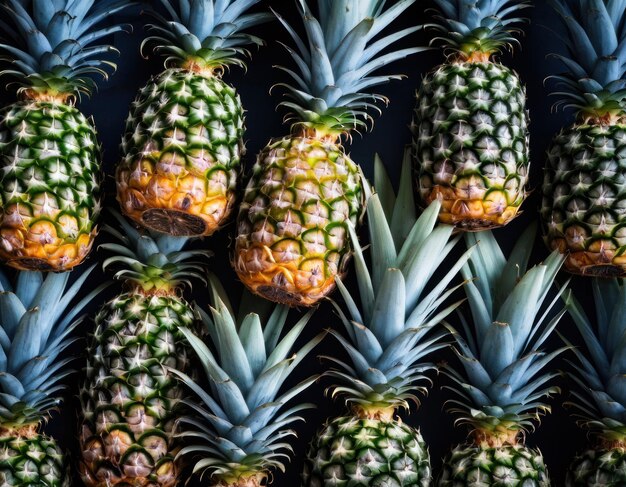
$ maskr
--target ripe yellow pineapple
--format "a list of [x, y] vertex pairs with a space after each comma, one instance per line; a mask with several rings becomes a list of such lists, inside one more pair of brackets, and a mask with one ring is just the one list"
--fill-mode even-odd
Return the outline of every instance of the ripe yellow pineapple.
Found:
[[315, 16], [304, 0], [296, 0], [305, 27], [309, 48], [284, 19], [278, 17], [293, 38], [298, 50], [289, 50], [301, 73], [281, 67], [295, 79], [295, 85], [286, 85], [288, 100], [280, 104], [292, 111], [292, 135], [271, 141], [259, 155], [245, 193], [238, 219], [238, 234], [233, 265], [240, 278], [251, 291], [270, 300], [294, 306], [298, 305], [311, 306], [333, 290], [336, 277], [342, 275], [348, 253], [348, 222], [356, 223], [361, 210], [363, 195], [358, 166], [348, 156], [341, 144], [341, 137], [348, 137], [352, 130], [366, 127], [367, 109], [384, 97], [364, 91], [396, 77], [387, 75], [369, 76], [378, 68], [423, 49], [409, 48], [380, 55], [381, 50], [421, 28], [409, 28], [374, 41], [378, 35], [416, 0], [402, 0], [385, 9], [386, 1], [317, 0], [319, 17]]
[[124, 214], [145, 227], [174, 236], [203, 236], [212, 234], [226, 221], [233, 207], [241, 157], [243, 152], [244, 111], [235, 89], [220, 78], [225, 66], [243, 64], [239, 57], [247, 52], [243, 46], [262, 42], [257, 38], [242, 31], [271, 17], [268, 13], [245, 13], [261, 0], [158, 0], [167, 16], [157, 11], [152, 12], [157, 21], [151, 27], [155, 34], [147, 39], [143, 44], [156, 44], [156, 51], [167, 55], [167, 69], [152, 79], [141, 91], [132, 106], [122, 146], [124, 155], [116, 174], [118, 199]]
[[438, 199], [443, 203], [439, 220], [466, 231], [478, 231], [503, 226], [515, 218], [525, 198], [530, 164], [528, 120], [525, 88], [515, 72], [492, 58], [505, 47], [517, 43], [514, 34], [519, 31], [515, 25], [523, 21], [520, 11], [530, 5], [526, 0], [489, 1], [435, 0], [438, 11], [435, 26], [440, 41], [449, 55], [448, 60], [425, 77], [417, 94], [418, 104], [415, 113], [414, 134], [414, 151], [420, 195], [424, 206]]
[[92, 45], [105, 33], [110, 34], [122, 30], [122, 25], [114, 24], [102, 29], [103, 19], [133, 4], [125, 0], [102, 1], [91, 0], [24, 1], [14, 0], [0, 3], [0, 11], [9, 21], [0, 25], [0, 32], [6, 43], [0, 43], [2, 59], [10, 62], [10, 69], [3, 70], [0, 75], [11, 75], [17, 79], [19, 100], [0, 111], [0, 258], [13, 267], [26, 270], [68, 271], [83, 261], [91, 250], [96, 233], [96, 223], [100, 210], [99, 194], [100, 148], [94, 124], [74, 106], [80, 94], [90, 94], [97, 86], [91, 74], [107, 75], [102, 68], [116, 66], [102, 58], [114, 48], [108, 45]]

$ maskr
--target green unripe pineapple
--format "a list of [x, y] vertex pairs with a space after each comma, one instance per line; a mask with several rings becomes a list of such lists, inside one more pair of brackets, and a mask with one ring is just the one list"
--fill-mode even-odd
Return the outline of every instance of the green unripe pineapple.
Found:
[[623, 208], [626, 197], [626, 121], [624, 81], [626, 74], [626, 12], [622, 3], [609, 0], [582, 0], [578, 2], [568, 2], [564, 0], [549, 0], [566, 28], [566, 36], [561, 36], [568, 53], [553, 56], [562, 61], [567, 72], [552, 77], [558, 82], [555, 91], [562, 100], [559, 104], [576, 110], [576, 121], [555, 136], [548, 151], [544, 178], [541, 214], [549, 247], [567, 255], [566, 267], [571, 273], [602, 277], [626, 277], [626, 215]]
[[471, 315], [471, 323], [461, 316], [462, 333], [448, 325], [460, 364], [445, 364], [443, 371], [453, 380], [450, 388], [457, 396], [450, 402], [450, 411], [459, 416], [456, 423], [468, 426], [471, 434], [467, 443], [456, 446], [445, 459], [437, 485], [441, 487], [473, 487], [496, 485], [515, 487], [550, 487], [550, 480], [541, 452], [524, 444], [525, 434], [542, 413], [550, 412], [550, 408], [542, 399], [560, 390], [548, 383], [559, 373], [548, 366], [550, 362], [565, 350], [543, 351], [546, 341], [565, 312], [564, 308], [551, 315], [551, 311], [566, 288], [562, 288], [554, 299], [548, 298], [556, 276], [565, 259], [555, 251], [543, 263], [527, 269], [536, 231], [532, 225], [519, 239], [507, 260], [491, 231], [466, 234], [467, 246], [476, 249], [462, 271]]
[[78, 276], [72, 284], [68, 285], [70, 273], [43, 275], [39, 272], [25, 271], [18, 272], [15, 285], [0, 271], [0, 391], [0, 485], [7, 487], [65, 487], [70, 485], [69, 462], [66, 453], [61, 450], [54, 439], [40, 432], [41, 425], [50, 418], [51, 410], [59, 407], [62, 402], [61, 392], [66, 388], [62, 382], [69, 374], [66, 367], [73, 357], [58, 358], [75, 339], [70, 335], [80, 323], [80, 314], [105, 286], [98, 286], [79, 300], [74, 299], [92, 272], [93, 267]]
[[584, 348], [571, 347], [576, 357], [570, 375], [577, 385], [568, 404], [576, 408], [579, 426], [588, 432], [591, 440], [589, 448], [574, 459], [567, 472], [566, 487], [593, 487], [626, 485], [626, 397], [624, 385], [626, 366], [624, 335], [626, 328], [624, 317], [626, 310], [626, 284], [624, 280], [593, 279], [592, 284], [595, 303], [595, 320], [586, 312], [582, 304], [571, 295], [567, 301], [567, 308], [584, 341]]
[[493, 1], [435, 0], [438, 11], [435, 27], [448, 55], [447, 61], [425, 77], [417, 93], [418, 105], [415, 112], [414, 129], [414, 150], [420, 195], [424, 205], [438, 199], [443, 203], [439, 220], [467, 231], [477, 231], [505, 225], [516, 216], [525, 197], [530, 165], [528, 120], [525, 89], [516, 72], [491, 58], [505, 46], [517, 43], [514, 34], [518, 31], [513, 25], [521, 21], [517, 16], [520, 10], [529, 6], [527, 0]]
[[432, 473], [427, 445], [418, 430], [397, 420], [391, 411], [389, 417], [370, 418], [356, 410], [353, 415], [334, 418], [318, 434], [316, 440], [311, 446], [309, 455], [316, 463], [308, 467], [318, 475], [312, 475], [308, 484], [312, 487], [320, 487], [333, 484], [333, 481], [348, 479], [355, 485], [371, 486], [384, 485], [413, 486], [430, 486]]
[[182, 386], [168, 368], [189, 371], [189, 348], [183, 329], [194, 329], [195, 317], [190, 305], [181, 296], [181, 285], [192, 278], [201, 278], [201, 264], [198, 259], [207, 255], [206, 251], [182, 250], [189, 238], [142, 234], [118, 216], [123, 233], [107, 228], [121, 243], [102, 245], [117, 254], [105, 261], [105, 267], [116, 262], [124, 267], [115, 275], [124, 280], [128, 290], [104, 305], [95, 318], [96, 326], [88, 351], [85, 382], [80, 393], [82, 407], [80, 441], [82, 457], [78, 468], [83, 481], [87, 486], [144, 485], [171, 487], [177, 484], [183, 468], [176, 456], [180, 447], [174, 437], [176, 421], [181, 413]]
[[429, 453], [419, 430], [403, 423], [397, 416], [398, 409], [409, 409], [409, 402], [417, 402], [415, 391], [426, 391], [416, 384], [426, 378], [424, 373], [436, 367], [424, 360], [427, 355], [445, 346], [441, 341], [446, 332], [432, 329], [460, 304], [441, 305], [455, 290], [445, 290], [470, 256], [469, 250], [434, 282], [434, 275], [457, 242], [452, 237], [453, 226], [443, 225], [435, 226], [441, 205], [434, 203], [426, 209], [420, 218], [416, 217], [412, 185], [410, 153], [407, 149], [401, 176], [399, 193], [397, 199], [381, 161], [377, 158], [375, 168], [376, 193], [369, 196], [367, 207], [370, 241], [370, 264], [366, 260], [363, 247], [357, 240], [354, 228], [350, 227], [360, 296], [353, 295], [338, 279], [337, 284], [350, 315], [335, 304], [346, 330], [346, 338], [337, 332], [332, 332], [351, 358], [350, 364], [331, 357], [334, 365], [326, 375], [337, 381], [332, 394], [344, 397], [351, 410], [346, 416], [330, 419], [311, 443], [303, 477], [305, 486], [349, 485], [359, 487], [391, 485], [408, 487], [430, 485], [432, 478]]

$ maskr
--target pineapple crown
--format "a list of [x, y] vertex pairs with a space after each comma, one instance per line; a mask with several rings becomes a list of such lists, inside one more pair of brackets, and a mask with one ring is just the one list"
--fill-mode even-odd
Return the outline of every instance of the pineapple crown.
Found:
[[263, 41], [256, 36], [243, 32], [247, 29], [273, 19], [271, 13], [245, 13], [261, 0], [156, 0], [163, 8], [164, 14], [154, 10], [147, 11], [158, 22], [147, 27], [156, 34], [147, 38], [142, 45], [142, 50], [148, 42], [156, 44], [155, 51], [166, 56], [166, 65], [173, 65], [199, 71], [214, 71], [228, 65], [245, 66], [239, 56], [249, 54], [244, 45], [262, 45]]
[[593, 279], [593, 293], [596, 305], [596, 315], [595, 326], [585, 312], [583, 307], [571, 294], [566, 301], [566, 306], [582, 336], [588, 351], [587, 355], [573, 346], [572, 349], [577, 359], [577, 364], [572, 364], [574, 371], [571, 376], [583, 392], [572, 391], [577, 401], [570, 403], [578, 408], [583, 418], [583, 425], [599, 432], [603, 438], [610, 440], [624, 441], [626, 437], [626, 326], [626, 280]]
[[59, 394], [65, 387], [60, 382], [72, 372], [65, 369], [72, 358], [58, 360], [58, 356], [74, 341], [69, 335], [81, 322], [80, 313], [106, 285], [99, 286], [78, 302], [74, 299], [95, 267], [94, 265], [80, 275], [68, 289], [68, 281], [71, 273], [50, 273], [45, 275], [40, 272], [24, 271], [17, 273], [14, 287], [4, 273], [0, 273], [0, 428], [17, 428], [31, 426], [40, 422], [48, 411], [62, 403]]
[[288, 73], [295, 83], [278, 85], [285, 88], [288, 100], [279, 104], [292, 112], [287, 118], [293, 125], [310, 129], [322, 135], [338, 136], [354, 129], [364, 128], [372, 118], [367, 112], [368, 108], [380, 111], [376, 106], [377, 101], [388, 101], [381, 95], [368, 93], [370, 89], [393, 79], [401, 79], [399, 75], [371, 75], [378, 69], [390, 63], [423, 50], [419, 47], [407, 48], [380, 54], [385, 49], [418, 30], [421, 26], [407, 28], [373, 40], [417, 0], [401, 0], [385, 10], [386, 0], [318, 0], [319, 19], [315, 17], [304, 0], [296, 0], [306, 30], [306, 43], [281, 16], [277, 16], [297, 46], [296, 50], [285, 46], [297, 66], [297, 71], [283, 66], [276, 66]]
[[623, 116], [626, 93], [626, 0], [550, 0], [551, 4], [560, 16], [566, 29], [566, 36], [561, 39], [567, 50], [567, 55], [553, 54], [552, 56], [562, 62], [567, 69], [566, 73], [550, 77], [558, 82], [561, 90], [553, 94], [562, 97], [562, 101], [556, 104], [577, 109], [584, 117], [599, 118], [614, 115]]
[[138, 289], [147, 294], [169, 294], [176, 291], [179, 286], [184, 283], [190, 285], [192, 279], [198, 279], [204, 282], [203, 273], [203, 259], [212, 255], [210, 251], [198, 250], [182, 250], [191, 239], [187, 237], [176, 237], [136, 228], [117, 212], [111, 211], [120, 225], [122, 232], [108, 225], [104, 229], [121, 243], [103, 243], [102, 248], [110, 251], [116, 255], [105, 260], [103, 264], [104, 270], [112, 264], [120, 264], [123, 268], [115, 274], [115, 278], [120, 278], [132, 284]]
[[414, 394], [415, 384], [425, 378], [424, 372], [436, 367], [424, 359], [427, 355], [446, 346], [440, 340], [446, 335], [445, 330], [434, 331], [433, 327], [438, 324], [461, 303], [441, 306], [461, 285], [446, 289], [472, 253], [470, 249], [434, 284], [434, 274], [459, 240], [451, 237], [454, 227], [436, 224], [440, 208], [440, 202], [433, 202], [417, 219], [413, 197], [410, 149], [406, 149], [399, 192], [396, 197], [381, 160], [377, 158], [375, 162], [375, 182], [378, 192], [368, 196], [367, 213], [369, 226], [371, 263], [368, 268], [360, 243], [350, 225], [361, 306], [338, 278], [337, 285], [346, 304], [350, 318], [339, 306], [335, 306], [347, 331], [348, 339], [332, 332], [348, 353], [351, 365], [329, 357], [338, 366], [327, 374], [345, 384], [335, 388], [335, 393], [343, 394], [353, 406], [364, 411], [408, 406], [409, 400], [418, 402]]
[[[266, 317], [257, 312], [267, 306], [260, 298], [247, 295], [247, 305], [242, 305], [238, 321], [223, 289], [214, 276], [209, 277], [212, 305], [208, 314], [199, 308], [198, 311], [216, 350], [216, 355], [190, 330], [182, 330], [201, 363], [209, 382], [209, 388], [205, 389], [190, 377], [178, 371], [172, 370], [195, 394], [196, 400], [184, 400], [194, 414], [182, 417], [179, 421], [190, 428], [179, 435], [192, 443], [180, 450], [180, 455], [197, 454], [201, 457], [195, 464], [194, 473], [207, 471], [229, 485], [242, 478], [264, 476], [273, 468], [284, 470], [283, 462], [292, 450], [284, 439], [295, 434], [288, 426], [302, 418], [297, 413], [316, 406], [306, 403], [286, 408], [288, 402], [315, 382], [316, 377], [309, 378], [287, 390], [282, 386], [298, 365], [321, 340], [324, 335], [319, 335], [293, 351], [294, 345], [304, 330], [314, 311], [309, 311], [280, 339], [290, 310], [287, 306], [277, 305]], [[258, 311], [248, 313], [244, 310]]]
[[96, 73], [106, 79], [108, 75], [107, 68], [114, 70], [117, 65], [105, 59], [109, 53], [118, 51], [111, 45], [92, 45], [104, 37], [124, 29], [123, 25], [117, 24], [107, 27], [100, 27], [101, 23], [116, 13], [136, 3], [124, 0], [5, 0], [1, 5], [9, 20], [0, 20], [0, 28], [5, 36], [0, 48], [4, 53], [2, 60], [9, 62], [12, 68], [3, 70], [0, 74], [17, 77], [18, 92], [22, 95], [47, 99], [59, 99], [63, 101], [81, 94], [90, 94], [97, 87], [91, 75]]
[[564, 261], [564, 256], [555, 251], [541, 264], [527, 270], [528, 263], [536, 232], [534, 224], [522, 234], [507, 261], [491, 231], [466, 234], [467, 245], [478, 247], [461, 272], [468, 282], [465, 287], [472, 316], [473, 330], [461, 315], [464, 336], [449, 327], [457, 346], [455, 351], [465, 370], [465, 376], [449, 364], [444, 367], [445, 372], [459, 386], [451, 388], [461, 399], [448, 401], [454, 405], [450, 412], [461, 414], [460, 422], [469, 423], [473, 428], [495, 434], [528, 429], [541, 412], [549, 412], [549, 406], [540, 400], [560, 389], [546, 385], [559, 372], [544, 372], [547, 366], [564, 348], [547, 353], [540, 349], [549, 337], [565, 312], [565, 307], [550, 318], [551, 313], [565, 287], [544, 307], [556, 276]]
[[434, 0], [439, 10], [434, 28], [442, 34], [433, 40], [441, 41], [459, 57], [472, 59], [483, 60], [492, 54], [498, 52], [504, 47], [519, 43], [514, 35], [520, 33], [520, 29], [511, 25], [528, 20], [518, 16], [519, 11], [530, 6], [530, 1], [523, 0]]

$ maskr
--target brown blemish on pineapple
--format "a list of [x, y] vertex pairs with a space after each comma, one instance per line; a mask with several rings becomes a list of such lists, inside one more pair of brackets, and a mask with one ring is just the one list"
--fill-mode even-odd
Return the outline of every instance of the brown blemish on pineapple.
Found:
[[442, 203], [439, 219], [442, 223], [451, 225], [460, 230], [467, 232], [477, 232], [501, 227], [506, 225], [520, 214], [518, 206], [508, 205], [509, 206], [500, 205], [498, 212], [490, 201], [479, 199], [459, 198], [453, 190], [442, 185], [434, 185], [425, 199], [426, 205], [436, 200]]
[[313, 139], [321, 141], [325, 143], [332, 144], [338, 144], [341, 137], [341, 134], [334, 133], [330, 132], [323, 132], [313, 127], [308, 127], [303, 125], [301, 126], [297, 126], [295, 130], [295, 136], [298, 137]]
[[581, 118], [583, 124], [589, 125], [612, 126], [626, 123], [626, 118], [622, 113], [609, 112], [602, 113], [593, 111], [588, 113], [583, 112], [580, 118]]
[[271, 301], [291, 306], [297, 306], [303, 303], [300, 296], [285, 290], [281, 287], [269, 285], [262, 285], [257, 288], [257, 293], [261, 296]]
[[622, 264], [622, 260], [614, 255], [608, 256], [606, 252], [595, 252], [587, 250], [577, 251], [572, 251], [563, 238], [557, 238], [550, 242], [551, 248], [557, 249], [562, 253], [569, 253], [565, 262], [565, 267], [567, 271], [573, 274], [595, 277], [606, 278], [626, 277], [626, 265]]
[[186, 213], [187, 212], [171, 209], [150, 209], [143, 212], [141, 216], [141, 220], [144, 225], [149, 228], [156, 231], [174, 236], [199, 236], [204, 235], [207, 229], [207, 223], [200, 217]]
[[47, 261], [43, 259], [33, 258], [20, 258], [12, 260], [9, 264], [13, 267], [17, 268], [21, 270], [32, 271], [51, 271], [55, 268]]
[[602, 265], [598, 265], [588, 266], [582, 268], [580, 273], [581, 275], [597, 277], [606, 278], [615, 278], [622, 277], [626, 275], [626, 270], [622, 267], [610, 264], [606, 264]]

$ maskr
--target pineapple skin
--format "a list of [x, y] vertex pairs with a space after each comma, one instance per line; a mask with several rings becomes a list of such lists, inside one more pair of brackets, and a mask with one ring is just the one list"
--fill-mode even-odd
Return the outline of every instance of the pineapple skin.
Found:
[[238, 220], [238, 234], [234, 252], [233, 265], [240, 279], [252, 292], [272, 301], [294, 306], [312, 306], [335, 288], [335, 277], [344, 274], [349, 252], [348, 220], [356, 224], [362, 209], [363, 191], [358, 167], [346, 154], [340, 145], [329, 139], [304, 135], [283, 138], [271, 142], [259, 155], [241, 205]]
[[401, 487], [426, 487], [431, 485], [432, 476], [429, 454], [425, 443], [419, 431], [400, 421], [390, 421], [345, 416], [332, 419], [317, 436], [310, 447], [303, 473], [303, 487], [321, 487], [327, 485], [349, 485], [355, 487], [362, 487], [390, 485]]
[[529, 150], [528, 114], [525, 107], [526, 97], [525, 89], [516, 73], [499, 63], [466, 61], [444, 64], [425, 78], [417, 94], [418, 104], [415, 112], [414, 131], [414, 158], [416, 162], [419, 193], [425, 206], [437, 198], [443, 202], [439, 221], [470, 231], [479, 231], [505, 225], [515, 217], [525, 197], [530, 163]]
[[572, 273], [603, 277], [626, 277], [626, 212], [624, 208], [626, 200], [626, 124], [606, 125], [583, 123], [571, 126], [563, 130], [555, 137], [549, 150], [544, 178], [541, 214], [546, 234], [546, 242], [551, 249], [557, 249], [562, 253], [568, 253], [566, 268]]
[[489, 448], [463, 445], [459, 445], [444, 459], [441, 476], [436, 484], [440, 487], [481, 487], [487, 485], [500, 485], [510, 487], [550, 487], [550, 482], [546, 466], [540, 451], [517, 444]]
[[81, 263], [91, 250], [96, 233], [96, 222], [100, 209], [99, 193], [100, 179], [100, 149], [94, 125], [76, 108], [59, 102], [29, 100], [21, 101], [7, 107], [0, 114], [0, 258], [12, 267], [24, 270], [67, 271]]
[[214, 75], [207, 75], [183, 69], [171, 68], [153, 78], [142, 90], [132, 105], [122, 146], [124, 156], [116, 171], [117, 197], [123, 212], [140, 225], [175, 236], [209, 236], [226, 223], [235, 202], [240, 160], [243, 153], [244, 111], [235, 89]]
[[32, 486], [51, 487], [70, 487], [70, 477], [66, 460], [66, 456], [53, 438], [38, 433], [23, 435], [16, 431], [8, 430], [1, 430], [0, 435], [0, 485], [15, 487], [28, 487]]
[[566, 487], [618, 487], [626, 484], [626, 449], [622, 448], [600, 449], [591, 449], [584, 452], [575, 458], [569, 468], [566, 479]]
[[172, 437], [183, 391], [178, 381], [165, 367], [171, 367], [184, 372], [189, 370], [189, 347], [179, 328], [193, 326], [195, 320], [189, 304], [174, 296], [146, 296], [140, 293], [132, 293], [118, 297], [107, 304], [96, 317], [96, 329], [91, 347], [88, 351], [87, 380], [80, 393], [83, 418], [80, 440], [82, 459], [79, 469], [83, 481], [87, 486], [134, 485], [169, 487], [176, 485], [182, 466], [174, 459], [179, 448]]

